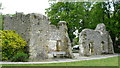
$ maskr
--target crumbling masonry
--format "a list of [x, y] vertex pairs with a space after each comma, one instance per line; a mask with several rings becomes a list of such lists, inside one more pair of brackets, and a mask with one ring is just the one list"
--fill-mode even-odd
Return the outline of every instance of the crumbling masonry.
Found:
[[113, 47], [112, 43], [113, 44], [110, 36], [108, 32], [107, 30], [106, 32], [106, 28], [104, 24], [102, 23], [103, 24], [98, 24], [95, 30], [90, 29], [86, 29], [82, 30], [82, 31], [79, 36], [80, 51], [79, 52], [81, 56], [85, 56], [96, 55], [100, 55], [104, 53], [109, 53], [113, 54], [114, 52]]
[[[28, 14], [26, 15], [22, 13], [17, 13], [13, 16], [4, 16], [4, 30], [16, 30], [16, 31], [23, 39], [27, 41], [28, 44], [30, 57], [30, 61], [38, 61], [43, 60], [48, 58], [48, 53], [64, 53], [64, 56], [67, 57], [72, 58], [74, 57], [72, 51], [71, 44], [67, 31], [68, 30], [65, 21], [61, 21], [58, 23], [58, 27], [57, 27], [54, 25], [49, 24], [49, 21], [47, 17], [43, 15], [34, 13]], [[103, 53], [114, 53], [113, 48], [112, 41], [110, 36], [108, 32], [107, 30], [106, 32], [105, 25], [103, 24], [98, 24], [95, 30], [90, 29], [86, 29], [82, 30], [82, 31], [79, 35], [79, 44], [80, 44], [79, 48], [80, 48], [79, 52], [80, 56], [100, 55]], [[55, 55], [58, 56], [60, 55]]]
[[16, 13], [15, 16], [5, 16], [4, 19], [4, 30], [16, 30], [16, 31], [21, 37], [27, 41], [29, 47], [30, 61], [37, 61], [45, 59], [49, 58], [48, 57], [48, 52], [57, 51], [63, 51], [65, 52], [65, 56], [72, 58], [73, 57], [71, 48], [71, 44], [70, 40], [68, 36], [66, 22], [64, 21], [60, 21], [58, 25], [60, 26], [56, 27], [55, 25], [50, 25], [47, 17], [43, 15], [39, 14], [35, 14], [35, 13], [24, 15], [26, 14], [20, 13]]

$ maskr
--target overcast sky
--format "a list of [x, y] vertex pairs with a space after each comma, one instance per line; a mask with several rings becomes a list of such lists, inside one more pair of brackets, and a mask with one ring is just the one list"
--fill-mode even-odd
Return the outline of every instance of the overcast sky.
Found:
[[2, 3], [2, 5], [4, 9], [5, 10], [0, 11], [1, 12], [4, 14], [13, 14], [17, 12], [24, 12], [25, 14], [28, 13], [40, 13], [45, 15], [44, 11], [45, 13], [45, 8], [48, 8], [49, 6], [48, 0], [0, 0], [0, 3]]

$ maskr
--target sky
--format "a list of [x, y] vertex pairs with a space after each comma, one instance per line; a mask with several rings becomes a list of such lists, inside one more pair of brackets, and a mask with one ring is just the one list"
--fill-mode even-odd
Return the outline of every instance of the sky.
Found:
[[45, 15], [45, 9], [49, 7], [49, 3], [48, 0], [0, 0], [0, 3], [2, 3], [2, 7], [5, 9], [1, 10], [0, 9], [0, 14], [2, 12], [4, 14], [15, 14], [17, 12], [24, 12], [25, 14], [32, 13], [39, 13]]
[[2, 7], [5, 9], [1, 10], [0, 11], [1, 12], [4, 14], [15, 14], [17, 12], [24, 12], [25, 14], [30, 13], [39, 13], [45, 15], [45, 9], [49, 7], [49, 5], [48, 0], [0, 0], [0, 3], [2, 3]]

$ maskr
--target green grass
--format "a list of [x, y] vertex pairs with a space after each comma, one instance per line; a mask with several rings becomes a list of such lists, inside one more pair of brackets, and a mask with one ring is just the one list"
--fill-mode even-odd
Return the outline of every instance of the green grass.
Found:
[[[58, 63], [54, 63], [40, 64], [3, 64], [3, 66], [118, 66], [118, 57], [113, 57], [109, 58], [101, 59], [92, 60], [80, 61], [72, 62]], [[120, 57], [119, 56], [119, 58], [120, 58]]]

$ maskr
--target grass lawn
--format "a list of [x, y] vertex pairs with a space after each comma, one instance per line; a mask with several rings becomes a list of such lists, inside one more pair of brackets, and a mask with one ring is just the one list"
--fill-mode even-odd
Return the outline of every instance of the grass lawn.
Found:
[[73, 62], [59, 63], [55, 63], [41, 64], [3, 64], [3, 66], [118, 66], [118, 58], [120, 58], [120, 56], [118, 57], [114, 57], [102, 59], [93, 60], [79, 61]]

